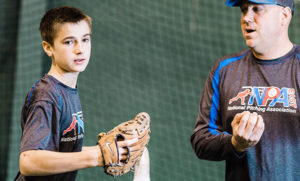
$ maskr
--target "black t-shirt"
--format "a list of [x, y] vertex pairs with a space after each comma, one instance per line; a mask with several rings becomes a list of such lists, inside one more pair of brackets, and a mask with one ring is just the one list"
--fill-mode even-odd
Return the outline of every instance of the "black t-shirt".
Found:
[[[46, 75], [35, 83], [29, 92], [26, 98], [23, 106], [21, 118], [22, 136], [20, 148], [21, 153], [28, 150], [46, 150], [60, 152], [76, 152], [81, 151], [84, 134], [84, 126], [82, 110], [77, 90], [69, 87], [63, 84], [50, 75]], [[18, 173], [16, 180], [40, 180], [47, 181], [53, 180], [57, 181], [59, 180], [66, 181], [75, 180], [78, 171], [69, 172], [60, 174], [45, 176], [25, 177]]]

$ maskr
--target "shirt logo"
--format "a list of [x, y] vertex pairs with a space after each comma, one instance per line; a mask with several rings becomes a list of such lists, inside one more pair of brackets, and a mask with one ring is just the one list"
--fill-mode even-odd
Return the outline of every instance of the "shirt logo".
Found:
[[229, 105], [233, 104], [238, 106], [228, 106], [228, 110], [251, 110], [265, 112], [265, 111], [280, 112], [289, 112], [296, 113], [297, 103], [295, 93], [295, 89], [289, 88], [284, 87], [280, 89], [280, 88], [272, 86], [270, 87], [259, 87], [245, 86], [241, 88], [244, 90], [240, 92], [235, 96], [229, 100]]
[[82, 111], [80, 111], [80, 112], [72, 114], [72, 121], [69, 127], [63, 131], [63, 135], [64, 135], [73, 130], [76, 131], [76, 124], [77, 126], [77, 134], [81, 133], [80, 132], [80, 127], [84, 133], [84, 124], [83, 120]]
[[239, 98], [241, 101], [241, 105], [245, 105], [245, 100], [246, 96], [251, 95], [251, 90], [250, 89], [246, 89], [246, 90], [239, 93], [238, 94], [238, 95], [231, 99], [230, 98], [229, 104], [233, 104], [231, 103], [234, 102], [238, 100]]

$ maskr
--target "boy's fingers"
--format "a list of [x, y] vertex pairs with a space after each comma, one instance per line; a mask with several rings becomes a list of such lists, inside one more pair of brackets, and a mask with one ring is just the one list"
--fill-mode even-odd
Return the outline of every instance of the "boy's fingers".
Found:
[[128, 149], [126, 148], [121, 148], [123, 147], [119, 148], [119, 155], [127, 155], [128, 153]]
[[119, 155], [120, 161], [121, 163], [125, 163], [129, 156], [128, 153], [128, 149], [126, 148], [119, 148]]
[[138, 143], [138, 138], [136, 138], [132, 139], [123, 141], [118, 141], [118, 145], [119, 147], [123, 147], [130, 146], [136, 143], [137, 141]]

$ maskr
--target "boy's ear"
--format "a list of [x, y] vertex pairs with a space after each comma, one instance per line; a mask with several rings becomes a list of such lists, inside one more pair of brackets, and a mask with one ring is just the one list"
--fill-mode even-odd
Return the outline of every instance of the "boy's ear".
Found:
[[42, 44], [44, 50], [47, 55], [48, 55], [51, 59], [53, 55], [52, 48], [51, 44], [45, 41], [43, 41]]

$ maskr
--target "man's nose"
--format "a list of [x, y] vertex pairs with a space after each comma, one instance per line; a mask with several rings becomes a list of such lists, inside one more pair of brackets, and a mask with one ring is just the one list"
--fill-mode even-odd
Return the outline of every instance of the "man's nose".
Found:
[[254, 15], [253, 11], [249, 8], [242, 14], [242, 22], [247, 22], [245, 23], [252, 22], [253, 22], [253, 15]]

